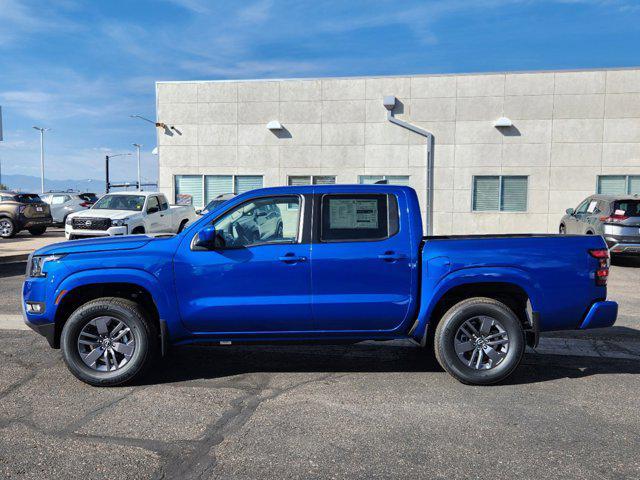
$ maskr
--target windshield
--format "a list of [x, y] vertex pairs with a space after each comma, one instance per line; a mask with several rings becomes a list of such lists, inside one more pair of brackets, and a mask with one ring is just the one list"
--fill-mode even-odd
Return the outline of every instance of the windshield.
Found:
[[614, 212], [620, 211], [624, 211], [623, 215], [629, 217], [635, 217], [640, 216], [640, 200], [625, 200], [623, 201], [616, 201], [614, 204]]
[[19, 194], [14, 197], [14, 198], [16, 202], [29, 204], [30, 203], [41, 203], [42, 201], [38, 194]]
[[142, 211], [146, 197], [142, 195], [121, 195], [115, 194], [113, 195], [106, 195], [96, 202], [92, 208], [93, 209], [127, 210], [128, 211]]

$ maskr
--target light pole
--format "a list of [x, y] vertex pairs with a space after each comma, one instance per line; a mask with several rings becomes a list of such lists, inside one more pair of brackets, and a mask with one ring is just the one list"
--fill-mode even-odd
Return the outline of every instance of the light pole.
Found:
[[122, 156], [130, 156], [133, 154], [129, 153], [120, 153], [122, 154], [106, 155], [105, 156], [105, 190], [108, 195], [110, 189], [109, 170], [109, 159], [112, 158]]
[[140, 156], [140, 148], [143, 146], [140, 144], [134, 143], [133, 146], [136, 147], [137, 151], [137, 177], [138, 191], [141, 191], [141, 177]]
[[45, 193], [44, 186], [45, 182], [44, 165], [44, 132], [48, 131], [51, 129], [35, 126], [32, 127], [40, 132], [40, 152], [41, 174], [41, 193]]

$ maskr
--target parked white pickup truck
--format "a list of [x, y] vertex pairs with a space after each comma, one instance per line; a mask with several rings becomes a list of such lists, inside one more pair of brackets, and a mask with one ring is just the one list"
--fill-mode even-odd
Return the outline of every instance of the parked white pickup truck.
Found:
[[136, 234], [177, 233], [181, 231], [188, 222], [198, 218], [193, 206], [169, 206], [164, 194], [156, 192], [119, 192], [105, 195], [101, 198], [89, 209], [68, 215], [65, 224], [65, 237], [70, 240], [79, 238]]

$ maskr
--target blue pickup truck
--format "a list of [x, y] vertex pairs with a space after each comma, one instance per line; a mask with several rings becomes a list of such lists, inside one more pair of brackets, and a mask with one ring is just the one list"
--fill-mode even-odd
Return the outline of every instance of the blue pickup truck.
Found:
[[251, 191], [227, 201], [174, 236], [158, 237], [139, 235], [63, 242], [37, 250], [29, 259], [22, 300], [26, 324], [46, 337], [52, 348], [61, 348], [68, 369], [82, 381], [98, 386], [119, 385], [140, 376], [157, 355], [164, 354], [170, 346], [197, 343], [217, 344], [303, 341], [347, 343], [368, 340], [410, 339], [432, 350], [442, 367], [457, 379], [468, 384], [493, 384], [506, 378], [519, 365], [526, 345], [535, 346], [542, 331], [609, 327], [617, 317], [617, 303], [605, 300], [610, 253], [600, 236], [519, 235], [423, 237], [417, 194], [409, 187], [382, 185], [334, 185], [268, 188]]

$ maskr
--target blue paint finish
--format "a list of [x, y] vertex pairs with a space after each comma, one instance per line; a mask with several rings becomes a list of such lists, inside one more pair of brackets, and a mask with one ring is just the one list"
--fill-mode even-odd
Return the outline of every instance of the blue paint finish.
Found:
[[613, 326], [617, 317], [618, 305], [616, 302], [606, 301], [597, 302], [592, 305], [584, 320], [580, 326], [580, 329], [604, 328]]
[[[617, 304], [606, 301], [606, 288], [595, 285], [594, 274], [599, 262], [588, 254], [589, 249], [606, 248], [603, 239], [597, 236], [543, 236], [443, 237], [423, 238], [417, 198], [412, 188], [382, 185], [339, 185], [266, 188], [237, 196], [187, 227], [181, 234], [168, 238], [129, 236], [64, 242], [37, 250], [36, 255], [67, 254], [61, 260], [45, 264], [46, 278], [27, 278], [23, 287], [23, 307], [26, 301], [46, 302], [45, 314], [24, 314], [29, 323], [40, 325], [54, 322], [57, 307], [54, 302], [59, 293], [94, 284], [129, 283], [148, 290], [167, 326], [170, 343], [192, 343], [208, 340], [252, 341], [341, 339], [348, 340], [407, 338], [421, 339], [440, 300], [453, 290], [476, 284], [497, 284], [522, 289], [539, 315], [540, 331], [608, 326], [616, 320]], [[385, 193], [397, 196], [400, 229], [394, 236], [380, 241], [320, 243], [317, 235], [304, 231], [300, 243], [267, 245], [231, 250], [199, 250], [191, 247], [195, 236], [227, 211], [251, 198], [292, 193], [303, 195], [309, 203], [321, 193]], [[295, 262], [281, 261], [288, 255], [306, 258]], [[319, 228], [309, 218], [303, 228]], [[387, 258], [391, 252], [400, 258]]]

